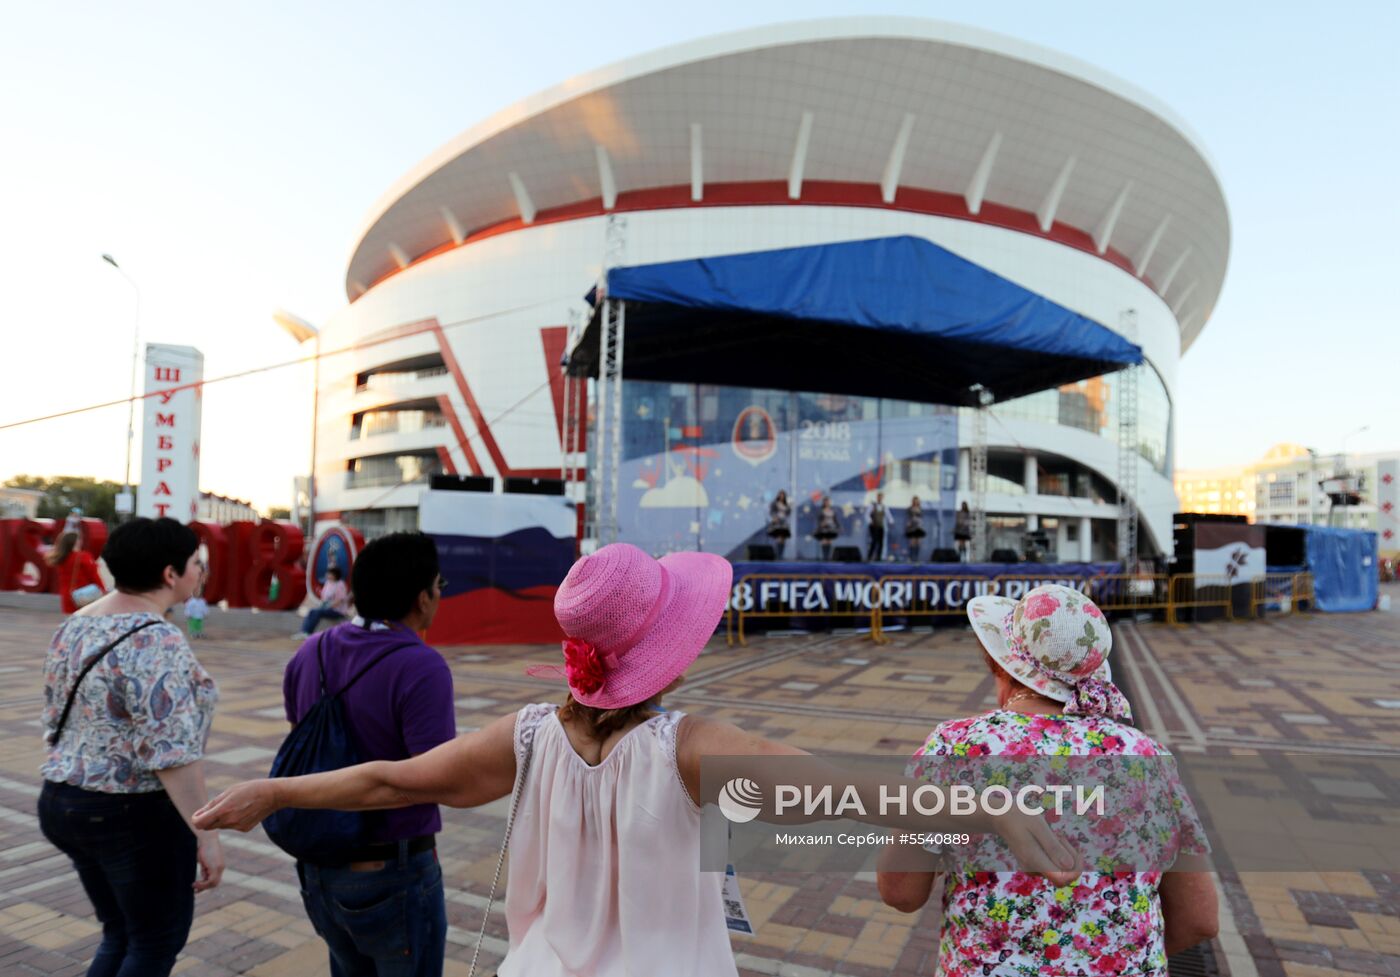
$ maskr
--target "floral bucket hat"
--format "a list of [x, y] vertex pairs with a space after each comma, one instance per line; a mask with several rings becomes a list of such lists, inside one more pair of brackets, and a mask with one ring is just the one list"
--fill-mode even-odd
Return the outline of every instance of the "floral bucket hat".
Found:
[[1031, 590], [1019, 600], [1001, 596], [980, 596], [968, 601], [968, 614], [975, 633], [990, 656], [1016, 680], [1043, 695], [1066, 704], [1065, 714], [1131, 720], [1131, 711], [1125, 696], [1113, 683], [1107, 657], [1112, 647], [1112, 634], [1102, 611], [1080, 591], [1060, 585], [1044, 585]]

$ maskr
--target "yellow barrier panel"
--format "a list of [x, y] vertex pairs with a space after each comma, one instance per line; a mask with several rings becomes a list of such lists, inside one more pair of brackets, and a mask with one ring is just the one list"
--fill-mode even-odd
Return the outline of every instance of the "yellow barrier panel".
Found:
[[1274, 604], [1280, 614], [1291, 614], [1297, 612], [1297, 591], [1298, 579], [1303, 574], [1289, 573], [1266, 573], [1264, 576], [1255, 580], [1252, 587], [1250, 612], [1252, 617], [1262, 617], [1265, 610]]
[[1170, 597], [1167, 612], [1168, 623], [1175, 625], [1182, 623], [1177, 619], [1177, 611], [1188, 608], [1223, 608], [1227, 620], [1234, 620], [1233, 605], [1233, 578], [1223, 575], [1193, 574], [1179, 574], [1171, 576], [1169, 586]]
[[1121, 612], [1132, 613], [1163, 610], [1169, 610], [1171, 602], [1170, 578], [1163, 574], [1105, 574], [1089, 578], [1087, 582], [1088, 595], [1100, 609], [1106, 612]]
[[965, 616], [967, 601], [973, 597], [988, 593], [995, 593], [995, 581], [973, 577], [954, 575], [891, 574], [881, 578], [882, 598], [881, 622], [882, 634], [886, 618], [895, 617], [910, 618], [914, 617]]
[[[750, 573], [736, 581], [731, 592], [730, 613], [733, 630], [726, 635], [732, 645], [735, 635], [741, 646], [746, 645], [745, 622], [750, 619], [779, 618], [819, 618], [870, 617], [870, 638], [877, 644], [888, 643], [880, 628], [883, 597], [881, 581], [861, 574]], [[799, 588], [792, 586], [799, 583], [812, 585]], [[830, 596], [825, 583], [832, 584]]]
[[[726, 640], [730, 644], [746, 645], [745, 623], [748, 619], [869, 617], [871, 639], [879, 645], [890, 641], [883, 633], [884, 618], [961, 617], [970, 598], [987, 592], [1017, 598], [1036, 586], [1057, 581], [1081, 589], [1105, 612], [1164, 611], [1168, 624], [1181, 625], [1180, 610], [1220, 608], [1227, 620], [1236, 621], [1233, 578], [1223, 575], [1193, 574], [1103, 574], [1079, 579], [1030, 574], [1006, 574], [987, 580], [957, 575], [888, 575], [878, 580], [861, 574], [752, 573], [737, 580], [726, 617]], [[1268, 602], [1288, 600], [1288, 614], [1314, 609], [1313, 577], [1310, 573], [1270, 574], [1253, 583], [1248, 614], [1255, 617]], [[808, 585], [794, 591], [793, 583]]]
[[1309, 613], [1316, 609], [1314, 583], [1314, 576], [1308, 572], [1302, 572], [1294, 575], [1293, 593], [1294, 593], [1293, 603], [1294, 613], [1300, 612], [1302, 604], [1306, 603], [1306, 608]]

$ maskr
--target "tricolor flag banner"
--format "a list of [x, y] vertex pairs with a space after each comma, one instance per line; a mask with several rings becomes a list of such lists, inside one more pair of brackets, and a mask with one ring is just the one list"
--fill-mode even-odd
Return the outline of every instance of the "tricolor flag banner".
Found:
[[1242, 523], [1202, 523], [1195, 526], [1195, 543], [1194, 566], [1198, 588], [1219, 585], [1226, 580], [1232, 585], [1248, 583], [1263, 577], [1266, 572], [1265, 532], [1264, 527]]
[[1380, 461], [1377, 467], [1376, 501], [1378, 516], [1377, 528], [1379, 536], [1379, 548], [1383, 551], [1391, 551], [1400, 550], [1400, 459], [1393, 458]]

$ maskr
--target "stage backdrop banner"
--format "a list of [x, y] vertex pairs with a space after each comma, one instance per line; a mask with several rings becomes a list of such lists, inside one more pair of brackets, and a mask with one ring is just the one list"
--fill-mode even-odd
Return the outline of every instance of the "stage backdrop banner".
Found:
[[1244, 584], [1262, 578], [1267, 570], [1265, 539], [1266, 534], [1264, 526], [1239, 523], [1198, 523], [1195, 527], [1194, 571], [1197, 576], [1197, 588], [1220, 585], [1221, 578], [1228, 578], [1232, 584]]
[[[878, 602], [887, 615], [897, 616], [900, 609], [925, 611], [962, 609], [973, 596], [1002, 595], [1016, 600], [1038, 585], [1057, 584], [1088, 592], [1090, 578], [1121, 573], [1120, 563], [1054, 564], [872, 564], [735, 562], [730, 610], [789, 610], [794, 618], [801, 618], [804, 612], [827, 612], [839, 607], [869, 610]], [[887, 579], [913, 576], [923, 579]]]
[[822, 496], [831, 495], [841, 529], [835, 545], [866, 548], [869, 508], [881, 491], [890, 514], [883, 556], [896, 558], [913, 556], [904, 529], [910, 504], [919, 497], [925, 535], [917, 540], [921, 554], [952, 544], [957, 456], [957, 417], [951, 409], [869, 398], [702, 385], [628, 381], [624, 383], [623, 461], [619, 481], [619, 538], [655, 555], [684, 550], [715, 552], [737, 561], [747, 558], [749, 545], [768, 544], [769, 509], [779, 490], [787, 492], [792, 511], [791, 537], [778, 557], [817, 558], [820, 549], [813, 537]]

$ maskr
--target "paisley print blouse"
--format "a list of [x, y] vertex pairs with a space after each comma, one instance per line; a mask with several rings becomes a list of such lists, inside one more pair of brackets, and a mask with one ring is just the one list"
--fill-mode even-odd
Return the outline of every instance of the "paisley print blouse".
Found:
[[[45, 780], [108, 793], [148, 793], [164, 789], [154, 771], [187, 765], [202, 758], [218, 696], [216, 684], [194, 656], [179, 628], [162, 621], [123, 640], [84, 677], [59, 743], [52, 745], [40, 770]], [[156, 615], [149, 613], [69, 617], [53, 636], [45, 662], [45, 704], [41, 719], [45, 736], [55, 729], [72, 685], [83, 666], [111, 641]]]
[[[1063, 975], [1166, 977], [1164, 922], [1159, 895], [1160, 871], [1084, 872], [1073, 885], [1058, 888], [1040, 876], [1021, 873], [959, 870], [957, 854], [949, 850], [953, 868], [945, 876], [943, 898], [944, 917], [937, 972], [946, 977], [1043, 977]], [[1125, 756], [1123, 768], [1126, 778], [1148, 767], [1129, 758], [1167, 757], [1168, 751], [1139, 730], [1105, 717], [1025, 714], [998, 709], [990, 713], [940, 724], [909, 762], [907, 773], [913, 778], [935, 780], [945, 775], [947, 758], [987, 756]], [[1163, 800], [1141, 805], [1142, 833], [1121, 828], [1119, 846], [1142, 846], [1140, 865], [1167, 864], [1172, 853], [1205, 854], [1210, 849], [1194, 808], [1181, 783], [1173, 776], [1170, 783], [1153, 785], [1146, 795]], [[1134, 785], [1126, 783], [1113, 788], [1120, 796]], [[1167, 768], [1153, 766], [1153, 775]]]

